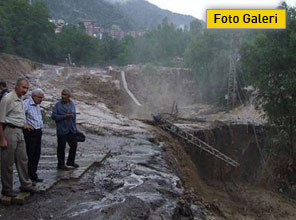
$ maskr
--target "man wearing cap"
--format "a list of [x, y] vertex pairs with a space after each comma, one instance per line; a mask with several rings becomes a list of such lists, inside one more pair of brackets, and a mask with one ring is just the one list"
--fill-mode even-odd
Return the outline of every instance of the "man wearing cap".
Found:
[[26, 121], [25, 114], [21, 97], [27, 93], [29, 86], [29, 82], [25, 79], [19, 79], [16, 83], [15, 89], [11, 92], [4, 96], [1, 102], [0, 109], [0, 136], [1, 158], [1, 175], [2, 191], [2, 195], [15, 198], [16, 194], [13, 190], [13, 165], [15, 161], [21, 186], [20, 190], [24, 192], [29, 192], [33, 193], [38, 192], [33, 186], [28, 174], [28, 169], [27, 165], [28, 161], [26, 151], [23, 130]]
[[24, 129], [24, 136], [26, 145], [26, 149], [28, 158], [28, 171], [30, 179], [34, 182], [42, 182], [44, 179], [39, 178], [37, 174], [37, 170], [41, 152], [41, 142], [43, 122], [41, 112], [40, 105], [44, 97], [44, 93], [42, 89], [38, 88], [32, 91], [32, 96], [27, 99], [23, 101], [25, 111], [26, 119], [26, 129]]

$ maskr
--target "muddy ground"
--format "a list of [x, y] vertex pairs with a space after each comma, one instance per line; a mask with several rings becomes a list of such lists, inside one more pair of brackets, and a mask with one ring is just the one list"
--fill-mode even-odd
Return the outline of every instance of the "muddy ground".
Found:
[[[81, 178], [74, 180], [61, 181], [45, 193], [32, 196], [24, 206], [0, 206], [0, 219], [152, 219], [178, 219], [183, 220], [188, 219], [271, 220], [269, 219], [290, 220], [295, 219], [296, 213], [296, 204], [294, 198], [288, 198], [279, 191], [272, 191], [258, 181], [249, 183], [241, 181], [228, 181], [218, 176], [213, 179], [202, 175], [203, 167], [198, 165], [186, 151], [186, 144], [158, 128], [124, 117], [134, 110], [128, 107], [134, 106], [122, 87], [120, 79], [116, 73], [105, 70], [93, 69], [66, 68], [43, 65], [41, 69], [36, 65], [26, 61], [6, 58], [0, 66], [1, 78], [7, 78], [12, 89], [13, 81], [17, 76], [24, 75], [28, 77], [33, 87], [43, 87], [47, 94], [43, 107], [49, 111], [59, 96], [60, 92], [64, 85], [69, 85], [74, 91], [74, 100], [80, 113], [78, 123], [84, 131], [89, 132], [91, 139], [102, 147], [105, 145], [111, 148], [114, 153], [113, 157], [108, 159], [101, 165], [93, 164]], [[227, 117], [240, 122], [246, 120], [261, 124], [258, 114], [245, 108], [228, 113], [220, 113], [208, 116], [208, 120], [215, 120]], [[130, 88], [135, 93], [139, 88], [139, 76]], [[46, 143], [54, 149], [55, 145], [55, 140], [52, 136]], [[198, 117], [191, 108], [189, 113], [183, 115]], [[141, 92], [139, 96], [143, 99], [149, 91]], [[129, 80], [132, 80], [131, 72], [129, 68]], [[200, 106], [194, 108], [200, 111]], [[163, 106], [170, 106], [169, 102]]]
[[56, 158], [54, 154], [56, 147], [55, 129], [46, 126], [44, 130], [41, 159], [38, 174], [46, 181], [51, 181], [63, 176], [52, 188], [29, 198], [24, 205], [20, 206], [13, 205], [9, 206], [2, 206], [0, 210], [0, 219], [103, 219], [171, 219], [205, 219], [206, 210], [202, 204], [197, 201], [191, 202], [184, 197], [184, 189], [178, 177], [168, 162], [168, 155], [162, 145], [149, 130], [145, 131], [130, 131], [128, 135], [119, 132], [115, 133], [105, 131], [98, 134], [86, 133], [87, 139], [86, 143], [79, 144], [76, 161], [81, 166], [85, 160], [98, 158], [107, 151], [111, 150], [111, 156], [101, 163], [96, 162], [87, 168], [83, 176], [76, 178], [71, 177], [72, 171], [56, 171]]

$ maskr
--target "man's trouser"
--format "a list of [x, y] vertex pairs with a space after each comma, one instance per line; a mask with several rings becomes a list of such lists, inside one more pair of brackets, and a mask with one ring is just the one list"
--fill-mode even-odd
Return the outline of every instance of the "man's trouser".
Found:
[[72, 133], [69, 133], [65, 135], [57, 135], [57, 140], [58, 144], [57, 151], [58, 167], [59, 166], [65, 165], [65, 150], [66, 144], [68, 141], [69, 147], [70, 145], [69, 153], [67, 161], [67, 164], [73, 164], [75, 161], [76, 154], [77, 144], [76, 134]]
[[24, 138], [23, 134], [23, 130], [20, 128], [14, 128], [6, 126], [4, 130], [4, 134], [6, 138], [8, 144], [7, 148], [1, 148], [1, 174], [2, 190], [7, 192], [13, 190], [13, 167], [14, 161], [18, 172], [19, 179], [22, 187], [26, 188], [27, 187], [31, 187], [32, 183], [28, 175], [28, 169], [27, 165], [28, 161], [26, 151]]
[[25, 129], [24, 131], [24, 135], [26, 146], [26, 150], [28, 158], [28, 168], [29, 178], [30, 176], [31, 180], [34, 180], [38, 178], [37, 172], [38, 164], [40, 159], [41, 149], [41, 143], [42, 129], [38, 129], [30, 130]]

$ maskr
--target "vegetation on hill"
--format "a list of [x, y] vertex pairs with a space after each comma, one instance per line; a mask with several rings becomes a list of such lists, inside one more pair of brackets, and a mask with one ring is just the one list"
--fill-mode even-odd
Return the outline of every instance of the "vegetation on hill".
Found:
[[65, 61], [69, 53], [75, 65], [108, 65], [113, 64], [122, 65], [130, 63], [148, 62], [166, 65], [181, 65], [183, 61], [172, 62], [174, 57], [182, 58], [190, 39], [190, 33], [188, 30], [178, 29], [165, 18], [158, 27], [137, 38], [127, 37], [120, 41], [104, 34], [103, 39], [94, 38], [87, 35], [83, 25], [68, 25], [64, 27], [62, 33], [54, 34], [55, 25], [49, 22], [50, 14], [45, 4], [41, 2], [36, 2], [31, 5], [25, 0], [5, 0], [1, 3], [0, 10], [0, 24], [1, 28], [0, 35], [0, 51], [19, 55], [36, 61], [55, 64]]
[[47, 4], [50, 10], [50, 16], [55, 19], [64, 19], [67, 23], [76, 24], [85, 20], [89, 20], [93, 21], [99, 25], [103, 27], [111, 27], [113, 24], [118, 25], [125, 30], [131, 29], [132, 27], [131, 25], [132, 21], [120, 11], [120, 9], [111, 4], [106, 2], [103, 0], [82, 0], [84, 1], [78, 0], [36, 0], [33, 2], [41, 1]]
[[54, 61], [53, 55], [54, 51], [53, 49], [54, 43], [54, 25], [48, 22], [48, 13], [47, 7], [43, 4], [38, 2], [30, 6], [26, 0], [2, 0], [0, 4], [0, 51], [12, 53], [41, 62], [43, 61], [50, 62]]
[[[133, 30], [149, 30], [153, 29], [157, 27], [157, 25], [161, 24], [164, 18], [167, 18], [169, 23], [173, 23], [177, 27], [182, 27], [189, 26], [191, 21], [195, 20], [195, 18], [191, 16], [174, 13], [167, 10], [161, 9], [145, 0], [133, 0], [123, 3], [117, 3], [113, 5], [120, 10], [126, 17], [130, 18], [132, 25]], [[104, 0], [107, 1], [109, 0]]]
[[184, 26], [189, 24], [194, 18], [191, 16], [182, 15], [163, 10], [144, 0], [133, 0], [122, 3], [114, 2], [106, 0], [34, 0], [34, 2], [41, 1], [48, 4], [52, 17], [56, 19], [63, 19], [69, 23], [76, 24], [84, 20], [91, 20], [99, 26], [106, 28], [109, 28], [113, 25], [118, 25], [122, 30], [126, 31], [137, 30], [137, 31], [144, 30], [149, 30], [156, 27], [166, 17], [177, 26], [183, 25]]
[[296, 86], [295, 88], [296, 80], [296, 12], [295, 8], [288, 8], [284, 2], [281, 7], [286, 9], [287, 28], [283, 30], [278, 30], [258, 31], [254, 38], [243, 45], [242, 52], [242, 61], [244, 73], [249, 80], [249, 82], [258, 89], [257, 100], [266, 113], [270, 124], [275, 125], [274, 133], [277, 137], [272, 144], [277, 146], [279, 151], [285, 151], [292, 161], [296, 162], [295, 142], [296, 138]]

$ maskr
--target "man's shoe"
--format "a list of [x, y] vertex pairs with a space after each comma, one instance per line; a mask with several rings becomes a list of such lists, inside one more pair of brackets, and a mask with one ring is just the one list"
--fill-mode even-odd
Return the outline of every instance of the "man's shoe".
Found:
[[35, 193], [39, 193], [39, 189], [38, 191], [35, 187], [31, 186], [32, 187], [20, 187], [20, 191], [23, 192], [28, 192], [34, 194]]
[[57, 168], [58, 170], [62, 170], [66, 171], [70, 170], [67, 166], [63, 165], [58, 165]]
[[43, 179], [37, 177], [37, 178], [32, 179], [33, 182], [43, 182]]
[[70, 166], [75, 168], [79, 168], [79, 165], [76, 163], [72, 163], [74, 164], [67, 163], [67, 166]]
[[17, 195], [17, 193], [13, 191], [2, 191], [2, 195], [4, 196], [11, 197], [16, 197]]

